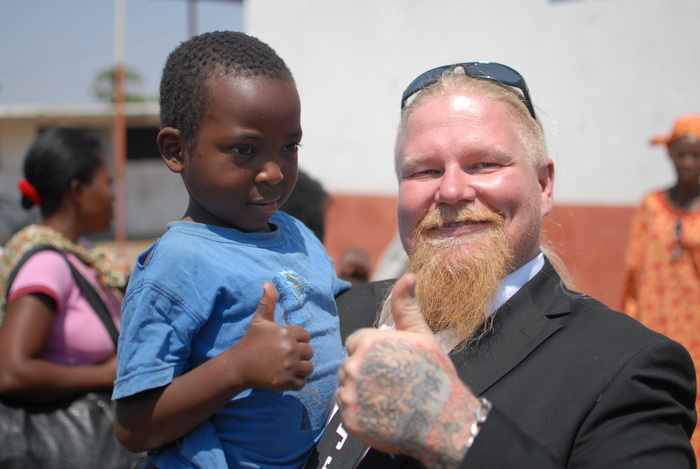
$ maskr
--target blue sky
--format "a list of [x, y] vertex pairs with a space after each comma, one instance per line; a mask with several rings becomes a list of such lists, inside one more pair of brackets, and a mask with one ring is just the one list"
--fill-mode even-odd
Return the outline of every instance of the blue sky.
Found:
[[[13, 104], [27, 104], [88, 103], [95, 102], [90, 93], [94, 77], [101, 71], [114, 65], [114, 16], [115, 6], [113, 0], [0, 0], [0, 105]], [[140, 73], [144, 80], [138, 91], [145, 96], [157, 96], [161, 69], [168, 54], [188, 36], [188, 6], [186, 0], [126, 0], [126, 65]], [[197, 33], [222, 29], [242, 30], [242, 3], [217, 0], [200, 0], [197, 4]]]

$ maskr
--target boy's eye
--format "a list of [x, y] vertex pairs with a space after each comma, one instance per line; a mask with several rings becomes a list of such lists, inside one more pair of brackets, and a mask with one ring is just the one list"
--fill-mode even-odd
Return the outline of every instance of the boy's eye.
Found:
[[284, 147], [284, 150], [290, 152], [294, 152], [298, 151], [300, 144], [295, 142], [296, 143], [292, 143]]
[[231, 149], [232, 152], [242, 156], [249, 156], [254, 154], [255, 152], [253, 147], [247, 146], [236, 146]]

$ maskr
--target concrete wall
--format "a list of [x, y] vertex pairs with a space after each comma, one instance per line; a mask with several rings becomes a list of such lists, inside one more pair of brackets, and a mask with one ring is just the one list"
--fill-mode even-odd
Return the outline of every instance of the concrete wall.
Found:
[[22, 172], [23, 156], [27, 149], [27, 142], [31, 142], [36, 134], [35, 126], [28, 123], [14, 121], [16, 122], [0, 123], [0, 191], [7, 192], [13, 192], [17, 181], [21, 176]]
[[168, 222], [180, 219], [183, 215], [188, 203], [188, 195], [179, 175], [175, 174], [168, 170], [164, 162], [160, 160], [131, 161], [127, 163], [126, 182], [126, 222], [129, 239], [141, 239], [158, 236], [164, 232]]

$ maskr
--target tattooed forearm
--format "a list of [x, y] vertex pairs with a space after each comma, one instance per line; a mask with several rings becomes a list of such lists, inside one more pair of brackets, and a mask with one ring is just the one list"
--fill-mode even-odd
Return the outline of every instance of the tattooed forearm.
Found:
[[357, 420], [370, 439], [376, 438], [386, 442], [400, 452], [420, 460], [432, 467], [439, 468], [456, 467], [463, 458], [477, 402], [455, 375], [451, 376], [445, 371], [454, 369], [446, 356], [402, 340], [387, 339], [374, 343], [366, 353], [357, 381]]

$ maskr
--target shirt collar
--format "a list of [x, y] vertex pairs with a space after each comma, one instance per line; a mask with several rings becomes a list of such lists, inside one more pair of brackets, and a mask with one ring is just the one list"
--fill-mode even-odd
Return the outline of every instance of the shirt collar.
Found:
[[493, 314], [497, 310], [541, 270], [544, 265], [544, 256], [541, 251], [536, 257], [503, 279], [496, 294], [492, 307], [489, 314]]

